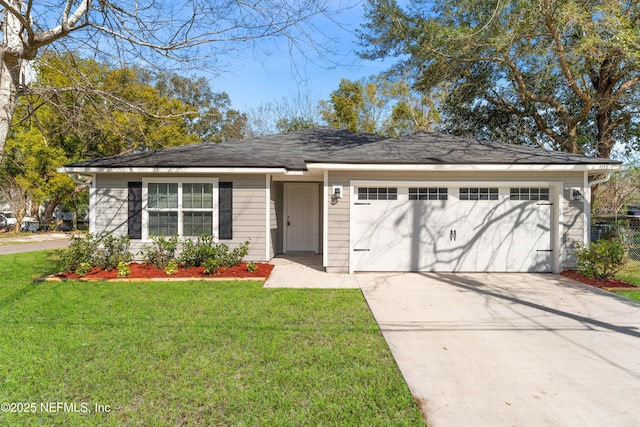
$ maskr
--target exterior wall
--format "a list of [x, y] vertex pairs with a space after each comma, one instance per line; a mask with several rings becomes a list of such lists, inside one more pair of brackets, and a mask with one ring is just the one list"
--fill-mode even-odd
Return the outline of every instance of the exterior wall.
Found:
[[[336, 173], [329, 172], [328, 186], [329, 188], [327, 200], [323, 201], [328, 205], [327, 248], [328, 253], [326, 271], [329, 272], [341, 273], [348, 272], [349, 268], [350, 244], [349, 240], [350, 232], [350, 207], [351, 203], [350, 180], [354, 178], [354, 174]], [[331, 189], [333, 185], [343, 185], [343, 191], [342, 197], [334, 204], [331, 199]]]
[[278, 247], [279, 223], [281, 220], [281, 213], [278, 212], [278, 207], [282, 205], [278, 203], [282, 186], [272, 181], [270, 184], [270, 219], [270, 230], [271, 236], [270, 255], [270, 259], [278, 253]]
[[[328, 176], [329, 191], [326, 201], [321, 187], [319, 192], [321, 201], [319, 205], [320, 215], [326, 202], [328, 215], [327, 248], [322, 247], [323, 239], [319, 239], [321, 251], [328, 250], [326, 270], [330, 272], [347, 272], [349, 267], [350, 231], [350, 181], [356, 180], [445, 181], [504, 181], [506, 186], [517, 185], [518, 181], [562, 182], [561, 206], [560, 265], [563, 269], [573, 268], [576, 262], [574, 251], [577, 243], [584, 243], [585, 203], [581, 201], [569, 201], [569, 187], [583, 187], [584, 174], [580, 172], [549, 173], [543, 172], [489, 172], [465, 173], [443, 172], [396, 173], [388, 172], [330, 172]], [[233, 240], [221, 241], [233, 248], [247, 240], [251, 241], [249, 254], [246, 260], [265, 261], [283, 250], [283, 183], [272, 181], [268, 185], [264, 174], [250, 175], [216, 175], [219, 181], [233, 181]], [[127, 209], [128, 181], [142, 181], [142, 175], [122, 174], [116, 175], [100, 174], [95, 177], [95, 233], [108, 232], [121, 236], [127, 234]], [[330, 189], [332, 185], [343, 185], [343, 197], [332, 205]], [[138, 253], [146, 242], [133, 240], [131, 252]], [[266, 185], [270, 186], [270, 200], [267, 207], [265, 196]], [[268, 232], [266, 221], [268, 207], [270, 220]], [[322, 237], [322, 220], [318, 231]], [[267, 248], [267, 232], [270, 242]]]
[[[530, 181], [561, 182], [563, 189], [560, 196], [562, 203], [561, 209], [562, 215], [560, 242], [560, 268], [566, 269], [575, 267], [575, 244], [584, 242], [584, 203], [580, 201], [569, 201], [569, 187], [583, 187], [583, 172], [469, 172], [465, 173], [445, 172], [341, 172], [329, 172], [328, 183], [329, 189], [333, 185], [343, 185], [343, 197], [335, 204], [331, 204], [330, 196], [323, 202], [328, 203], [328, 243], [327, 272], [347, 272], [349, 267], [351, 190], [350, 185], [351, 180], [364, 180], [383, 181], [387, 180], [410, 181], [471, 181], [479, 184], [483, 181], [504, 181], [506, 186], [517, 185], [518, 181], [523, 182]], [[553, 235], [557, 235], [558, 231], [554, 230]]]
[[[233, 248], [250, 239], [250, 251], [245, 260], [252, 261], [268, 261], [267, 256], [265, 187], [266, 183], [265, 175], [261, 174], [253, 175], [217, 175], [220, 181], [228, 181], [233, 182], [233, 239], [219, 241]], [[95, 188], [95, 233], [109, 232], [121, 237], [128, 233], [127, 214], [128, 181], [142, 181], [143, 175], [121, 174], [100, 174], [96, 176]], [[131, 249], [135, 256], [148, 241], [135, 240], [131, 241]]]
[[[586, 244], [585, 237], [585, 203], [582, 201], [570, 201], [570, 187], [583, 187], [583, 174], [574, 174], [565, 178], [563, 193], [563, 232], [561, 236], [561, 245], [562, 249], [560, 261], [563, 270], [575, 268], [576, 261], [575, 250], [578, 243]], [[586, 223], [586, 227], [589, 229], [590, 225]]]
[[220, 181], [233, 181], [233, 240], [221, 241], [232, 248], [250, 239], [250, 252], [246, 259], [250, 261], [267, 261], [266, 256], [266, 226], [265, 179], [265, 175], [246, 175], [242, 176], [226, 175], [219, 176]]
[[273, 186], [275, 190], [275, 194], [272, 193], [272, 197], [275, 201], [276, 215], [276, 223], [277, 229], [275, 233], [275, 238], [274, 242], [275, 246], [275, 254], [284, 253], [284, 234], [283, 230], [284, 224], [284, 188], [282, 182], [274, 182]]
[[95, 191], [96, 205], [94, 210], [95, 214], [94, 222], [95, 226], [94, 232], [98, 234], [108, 232], [118, 237], [128, 235], [128, 227], [127, 223], [128, 217], [128, 182], [140, 180], [134, 177], [103, 175], [97, 175], [95, 179]]

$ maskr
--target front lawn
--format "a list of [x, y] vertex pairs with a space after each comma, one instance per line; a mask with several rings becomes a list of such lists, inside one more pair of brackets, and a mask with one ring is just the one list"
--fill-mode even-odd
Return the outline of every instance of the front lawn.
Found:
[[[616, 274], [616, 278], [630, 283], [640, 287], [640, 261], [632, 260], [628, 260], [625, 264], [623, 268]], [[638, 301], [640, 301], [640, 288], [639, 290], [621, 291], [615, 291], [615, 293], [624, 297]]]
[[633, 284], [640, 287], [640, 261], [632, 260], [627, 260], [623, 267], [616, 274], [616, 278]]
[[36, 413], [0, 413], [0, 425], [190, 425], [395, 425], [424, 425], [422, 417], [359, 290], [299, 290], [263, 289], [260, 282], [95, 283], [59, 282], [31, 282], [32, 278], [59, 270], [59, 262], [51, 251], [0, 256], [0, 402], [14, 402], [13, 408]]

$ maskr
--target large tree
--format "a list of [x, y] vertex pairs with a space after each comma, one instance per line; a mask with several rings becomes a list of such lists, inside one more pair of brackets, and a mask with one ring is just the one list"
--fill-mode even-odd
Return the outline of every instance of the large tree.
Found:
[[19, 94], [28, 89], [27, 62], [38, 58], [42, 48], [46, 46], [106, 54], [115, 60], [125, 63], [170, 65], [180, 61], [194, 61], [211, 66], [223, 55], [253, 46], [250, 41], [276, 37], [285, 38], [293, 48], [308, 54], [314, 49], [324, 51], [324, 42], [331, 41], [313, 30], [313, 17], [327, 13], [326, 0], [261, 0], [250, 2], [231, 0], [186, 0], [178, 2], [159, 0], [124, 1], [120, 0], [0, 0], [3, 17], [0, 48], [0, 157], [3, 151]]
[[396, 68], [411, 71], [416, 79], [416, 87], [423, 91], [440, 90], [446, 94], [445, 109], [450, 130], [501, 139], [509, 142], [535, 144], [556, 149], [608, 158], [617, 140], [631, 145], [638, 143], [638, 108], [640, 104], [640, 8], [637, 0], [534, 0], [503, 1], [499, 0], [438, 0], [432, 1], [410, 0], [404, 8], [394, 0], [368, 0], [367, 22], [361, 30], [362, 56], [369, 59], [395, 56], [399, 58]]
[[337, 89], [330, 94], [330, 99], [321, 101], [319, 105], [322, 118], [329, 126], [367, 133], [375, 133], [391, 137], [414, 132], [435, 130], [439, 115], [434, 100], [427, 94], [421, 94], [412, 90], [406, 76], [397, 77], [387, 73], [355, 81], [342, 79]]
[[320, 125], [322, 120], [319, 113], [318, 104], [319, 100], [313, 96], [310, 92], [301, 91], [296, 94], [273, 101], [262, 104], [247, 111], [248, 135], [252, 137], [277, 133], [283, 133], [316, 127]]
[[59, 173], [55, 170], [67, 162], [117, 154], [130, 151], [179, 145], [203, 140], [218, 141], [242, 136], [246, 128], [244, 115], [229, 108], [230, 98], [224, 93], [215, 93], [204, 79], [194, 80], [168, 73], [155, 74], [137, 67], [115, 68], [70, 54], [62, 55], [46, 52], [42, 56], [32, 82], [29, 94], [20, 98], [0, 166], [0, 195], [10, 204], [19, 220], [27, 212], [25, 207], [44, 208], [43, 217], [49, 220], [60, 203], [77, 204], [80, 188], [65, 174]]

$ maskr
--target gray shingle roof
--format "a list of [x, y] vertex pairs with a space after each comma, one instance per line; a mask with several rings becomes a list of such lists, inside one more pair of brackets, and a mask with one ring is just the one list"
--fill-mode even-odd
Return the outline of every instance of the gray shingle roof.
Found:
[[74, 163], [65, 167], [93, 167], [104, 168], [137, 167], [282, 167], [292, 170], [306, 170], [306, 163], [404, 164], [621, 164], [617, 161], [549, 151], [538, 148], [511, 145], [441, 134], [423, 133], [388, 139], [377, 136], [330, 128], [318, 128], [300, 131], [217, 144], [213, 143], [200, 143], [145, 152], [134, 153]]
[[[356, 147], [348, 147], [334, 154], [333, 163], [380, 164], [600, 164], [604, 163], [621, 164], [619, 161], [545, 150], [540, 148], [514, 145], [436, 133], [421, 133], [376, 141], [369, 144]], [[307, 156], [306, 161], [325, 162], [327, 158], [314, 158]]]
[[306, 170], [305, 157], [331, 158], [331, 153], [344, 148], [369, 144], [382, 138], [374, 135], [355, 133], [350, 131], [328, 128], [317, 128], [300, 131], [217, 144], [213, 143], [199, 143], [145, 152], [134, 153], [80, 162], [64, 166], [71, 167], [102, 167], [106, 168], [125, 167], [284, 167], [290, 170]]

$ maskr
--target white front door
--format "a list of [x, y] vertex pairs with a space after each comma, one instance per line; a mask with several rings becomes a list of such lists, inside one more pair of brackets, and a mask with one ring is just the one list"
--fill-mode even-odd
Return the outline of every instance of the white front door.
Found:
[[319, 203], [319, 187], [317, 183], [287, 183], [284, 185], [285, 201], [285, 248], [285, 252], [299, 251], [308, 252], [319, 252], [319, 211], [318, 207]]

